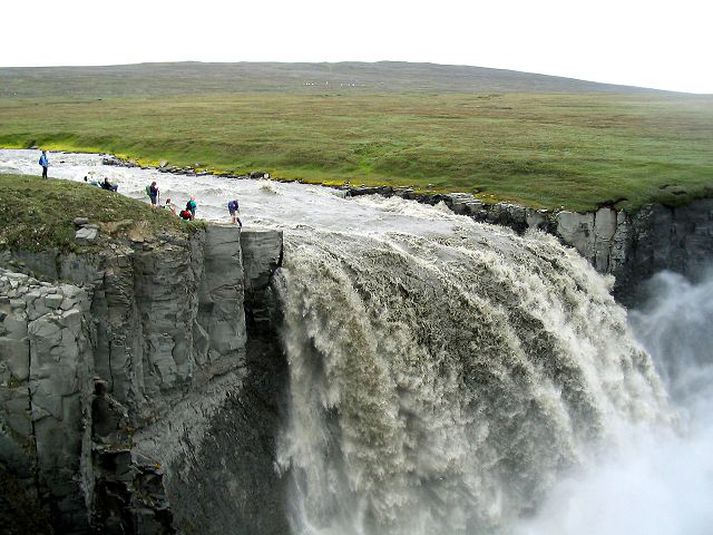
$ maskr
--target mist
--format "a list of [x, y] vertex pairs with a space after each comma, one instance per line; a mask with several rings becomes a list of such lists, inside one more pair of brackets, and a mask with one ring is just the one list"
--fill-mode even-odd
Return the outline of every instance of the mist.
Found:
[[713, 367], [713, 269], [701, 282], [694, 284], [680, 275], [668, 272], [659, 273], [645, 284], [646, 299], [638, 309], [629, 312], [629, 322], [637, 340], [649, 351], [664, 382], [679, 419], [678, 429], [629, 429], [618, 439], [622, 442], [598, 462], [580, 473], [560, 482], [553, 490], [535, 517], [519, 527], [517, 535], [596, 534], [625, 534], [690, 535], [710, 533], [713, 523]]

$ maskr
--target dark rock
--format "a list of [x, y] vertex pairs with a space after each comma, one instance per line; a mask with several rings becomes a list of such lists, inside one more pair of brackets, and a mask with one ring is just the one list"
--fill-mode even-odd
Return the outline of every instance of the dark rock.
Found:
[[[232, 226], [210, 226], [187, 240], [166, 236], [163, 245], [148, 244], [91, 254], [45, 253], [40, 262], [29, 253], [22, 260], [43, 267], [44, 274], [87, 285], [89, 293], [69, 284], [39, 283], [23, 275], [0, 271], [0, 305], [4, 314], [0, 328], [8, 332], [0, 343], [0, 382], [18, 381], [16, 389], [0, 389], [0, 419], [16, 442], [0, 442], [0, 461], [13, 465], [28, 489], [45, 497], [52, 525], [60, 532], [155, 533], [192, 532], [198, 525], [203, 533], [287, 533], [284, 482], [274, 470], [277, 431], [280, 417], [277, 391], [286, 391], [286, 366], [278, 335], [279, 314], [271, 287], [272, 273], [281, 265], [282, 233], [244, 233]], [[41, 477], [44, 487], [37, 489], [33, 466]], [[61, 361], [44, 356], [61, 352]], [[26, 299], [16, 298], [21, 284]], [[27, 407], [33, 407], [31, 420], [27, 418]]]
[[7, 471], [4, 465], [0, 462], [0, 526], [2, 526], [2, 533], [6, 535], [49, 535], [53, 533], [49, 518], [32, 488], [27, 486], [12, 473]]

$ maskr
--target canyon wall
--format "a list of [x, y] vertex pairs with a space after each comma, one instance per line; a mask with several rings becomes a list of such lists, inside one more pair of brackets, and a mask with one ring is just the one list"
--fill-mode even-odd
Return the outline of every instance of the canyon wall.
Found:
[[[279, 419], [278, 392], [284, 392], [285, 368], [275, 329], [279, 321], [270, 288], [271, 276], [283, 257], [281, 232], [244, 232], [232, 227], [215, 225], [188, 237], [164, 236], [157, 240], [115, 244], [95, 254], [4, 253], [0, 283], [0, 474], [17, 489], [6, 505], [20, 517], [32, 510], [60, 533], [85, 533], [95, 530], [107, 533], [281, 533], [285, 530], [280, 479], [273, 468], [274, 440]], [[268, 505], [274, 515], [257, 514]]]

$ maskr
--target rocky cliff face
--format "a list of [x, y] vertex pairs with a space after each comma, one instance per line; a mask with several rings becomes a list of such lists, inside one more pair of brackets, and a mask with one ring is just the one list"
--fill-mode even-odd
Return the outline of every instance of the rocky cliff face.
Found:
[[90, 301], [85, 291], [73, 285], [41, 283], [24, 275], [0, 270], [0, 363], [0, 452], [5, 471], [11, 474], [27, 495], [47, 505], [57, 531], [64, 533], [80, 532], [88, 528], [89, 518], [85, 500], [92, 487], [92, 471], [86, 467], [90, 464], [89, 433], [86, 416], [92, 390], [93, 364], [91, 340], [95, 331], [89, 317]]
[[[282, 236], [279, 232], [241, 233], [233, 227], [211, 226], [190, 238], [164, 237], [156, 241], [115, 244], [98, 254], [59, 256], [56, 252], [4, 255], [16, 270], [32, 271], [50, 283], [6, 270], [0, 271], [0, 461], [9, 478], [47, 514], [52, 525], [62, 533], [84, 533], [94, 528], [106, 533], [224, 533], [284, 532], [280, 482], [272, 466], [274, 433], [279, 419], [277, 391], [282, 391], [285, 368], [275, 329], [279, 321], [269, 287], [272, 273], [282, 259]], [[255, 514], [267, 504], [276, 514], [269, 516]]]
[[592, 213], [559, 212], [555, 218], [553, 232], [561, 238], [563, 242], [574, 247], [595, 266], [599, 272], [612, 274], [616, 277], [615, 292], [622, 301], [630, 301], [638, 284], [661, 270], [669, 269], [695, 278], [699, 276], [713, 257], [713, 199], [702, 199], [683, 207], [673, 208], [660, 205], [647, 205], [635, 214], [629, 214], [609, 208], [602, 208]]

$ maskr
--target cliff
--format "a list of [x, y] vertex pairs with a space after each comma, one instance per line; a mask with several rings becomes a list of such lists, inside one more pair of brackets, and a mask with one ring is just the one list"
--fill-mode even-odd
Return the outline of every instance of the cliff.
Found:
[[[280, 481], [272, 466], [275, 433], [279, 416], [275, 392], [282, 392], [285, 369], [274, 328], [278, 321], [269, 288], [272, 273], [281, 262], [282, 237], [280, 232], [243, 232], [229, 226], [209, 226], [190, 235], [175, 233], [146, 241], [115, 240], [101, 250], [72, 253], [16, 251], [2, 255], [2, 264], [14, 270], [0, 269], [0, 472], [18, 491], [4, 500], [22, 517], [28, 508], [41, 512], [58, 533], [84, 533], [95, 530], [107, 533], [280, 533], [284, 531]], [[256, 515], [258, 508], [270, 507], [276, 515]], [[15, 271], [31, 272], [41, 280]]]

